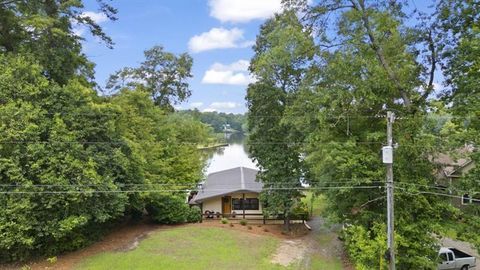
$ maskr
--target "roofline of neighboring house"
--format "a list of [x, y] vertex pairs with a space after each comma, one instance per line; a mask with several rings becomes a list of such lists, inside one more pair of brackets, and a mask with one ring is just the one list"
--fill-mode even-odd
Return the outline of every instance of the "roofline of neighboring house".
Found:
[[459, 175], [453, 175], [456, 173], [460, 170], [469, 165], [474, 162], [472, 161], [474, 160], [469, 160], [460, 165], [449, 174], [447, 174], [444, 170], [445, 175], [448, 177], [462, 177]]
[[217, 194], [213, 196], [201, 198], [200, 200], [193, 200], [188, 204], [196, 204], [201, 203], [205, 200], [213, 198], [222, 196], [233, 193], [254, 193], [259, 194], [260, 192], [252, 190], [244, 189], [240, 189], [238, 190], [234, 190], [219, 194]]

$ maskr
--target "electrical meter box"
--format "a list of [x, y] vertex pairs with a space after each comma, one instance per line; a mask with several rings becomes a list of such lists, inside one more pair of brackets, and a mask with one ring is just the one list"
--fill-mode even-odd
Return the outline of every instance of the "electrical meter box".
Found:
[[383, 159], [383, 163], [388, 164], [392, 164], [393, 162], [393, 147], [391, 146], [384, 146], [382, 149]]

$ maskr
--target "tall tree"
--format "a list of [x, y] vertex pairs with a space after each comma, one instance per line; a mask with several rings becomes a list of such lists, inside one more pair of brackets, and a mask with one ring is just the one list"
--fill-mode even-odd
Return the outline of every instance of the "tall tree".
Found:
[[155, 46], [144, 52], [145, 56], [145, 61], [141, 63], [140, 67], [136, 68], [125, 68], [117, 72], [111, 76], [107, 85], [107, 89], [118, 90], [124, 88], [137, 89], [141, 89], [149, 93], [157, 105], [173, 111], [173, 105], [186, 100], [191, 94], [187, 80], [192, 77], [191, 70], [193, 60], [188, 54], [184, 53], [177, 56], [171, 52], [166, 52], [162, 46]]
[[[442, 57], [442, 67], [446, 78], [444, 94], [444, 98], [453, 117], [449, 123], [453, 132], [449, 133], [451, 139], [448, 141], [448, 145], [458, 152], [458, 148], [465, 149], [465, 142], [472, 151], [465, 154], [476, 164], [458, 183], [455, 188], [462, 190], [462, 195], [466, 193], [471, 197], [478, 198], [480, 189], [479, 180], [480, 174], [480, 152], [477, 148], [480, 144], [480, 3], [472, 1], [443, 0], [438, 3], [437, 10], [438, 16], [436, 22], [442, 31], [442, 45], [439, 50]], [[480, 227], [480, 207], [478, 204], [464, 207], [459, 219], [468, 221], [461, 228], [459, 234], [463, 240], [473, 243], [480, 249], [480, 237], [477, 232]]]
[[256, 77], [258, 81], [250, 85], [247, 90], [248, 114], [248, 124], [250, 131], [248, 144], [251, 155], [259, 164], [262, 170], [259, 174], [259, 179], [263, 182], [265, 190], [261, 195], [266, 213], [275, 215], [283, 213], [285, 228], [289, 230], [289, 221], [293, 208], [299, 204], [302, 193], [298, 190], [305, 175], [298, 143], [299, 135], [292, 126], [282, 121], [286, 108], [292, 101], [301, 84], [310, 60], [312, 59], [315, 49], [313, 42], [309, 34], [303, 27], [294, 12], [290, 10], [277, 15], [263, 24], [254, 47], [255, 54], [251, 62], [250, 70]]
[[[88, 28], [93, 35], [103, 40], [110, 48], [113, 44], [112, 40], [95, 21], [85, 13], [82, 1], [66, 1], [56, 0], [34, 1], [21, 0], [9, 1], [0, 1], [0, 52], [21, 53], [28, 53], [33, 55], [43, 68], [43, 72], [46, 77], [62, 85], [66, 84], [68, 80], [74, 78], [81, 79], [85, 82], [93, 83], [93, 65], [81, 50], [81, 42], [82, 38], [74, 33], [74, 26], [82, 26]], [[110, 19], [115, 20], [116, 9], [109, 5], [107, 1], [97, 0], [100, 12]]]
[[[450, 207], [434, 196], [417, 193], [419, 185], [431, 186], [435, 185], [434, 168], [429, 159], [438, 151], [434, 138], [426, 129], [425, 116], [429, 110], [429, 97], [433, 90], [433, 77], [435, 73], [437, 44], [430, 48], [430, 32], [423, 28], [408, 27], [405, 21], [409, 19], [403, 1], [331, 0], [318, 3], [301, 9], [305, 12], [306, 26], [316, 33], [316, 40], [320, 50], [315, 66], [309, 73], [309, 80], [288, 110], [291, 121], [298, 129], [306, 132], [304, 153], [306, 162], [314, 179], [322, 186], [340, 186], [344, 187], [327, 189], [325, 193], [330, 203], [329, 210], [336, 220], [351, 225], [345, 232], [347, 248], [358, 269], [371, 269], [380, 267], [377, 258], [386, 252], [385, 205], [383, 184], [385, 172], [379, 153], [382, 144], [386, 139], [385, 113], [390, 110], [403, 117], [394, 124], [394, 137], [398, 147], [395, 151], [394, 175], [397, 187], [395, 198], [395, 218], [397, 242], [397, 264], [400, 269], [423, 269], [435, 267], [436, 243], [432, 235], [436, 230], [435, 223], [440, 222], [439, 214]], [[294, 6], [293, 1], [284, 1]]]
[[128, 201], [126, 194], [115, 192], [120, 190], [118, 183], [124, 183], [138, 179], [132, 172], [136, 171], [135, 166], [120, 136], [114, 131], [112, 117], [116, 112], [111, 106], [102, 102], [93, 90], [72, 79], [65, 87], [48, 81], [42, 74], [42, 67], [23, 57], [6, 56], [0, 55], [0, 83], [1, 115], [0, 174], [1, 192], [7, 192], [0, 197], [0, 235], [0, 259], [3, 261], [24, 259], [33, 255], [53, 254], [82, 247], [103, 231], [98, 229], [122, 216]]

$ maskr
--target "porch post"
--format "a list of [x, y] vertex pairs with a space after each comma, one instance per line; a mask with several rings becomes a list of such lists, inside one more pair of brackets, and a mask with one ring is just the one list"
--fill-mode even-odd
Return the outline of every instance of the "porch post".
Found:
[[243, 219], [245, 219], [245, 205], [244, 207], [245, 203], [245, 193], [242, 194], [243, 198], [242, 204], [243, 214]]
[[200, 217], [201, 215], [200, 223], [204, 222], [203, 221], [204, 216], [203, 215], [203, 203], [204, 202], [200, 203]]

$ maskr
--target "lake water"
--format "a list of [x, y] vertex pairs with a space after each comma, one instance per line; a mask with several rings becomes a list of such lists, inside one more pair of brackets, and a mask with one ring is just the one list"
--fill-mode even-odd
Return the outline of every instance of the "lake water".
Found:
[[233, 134], [228, 134], [227, 141], [229, 144], [229, 146], [219, 148], [214, 151], [208, 162], [207, 167], [206, 173], [209, 174], [215, 172], [233, 168], [238, 167], [257, 168], [255, 164], [248, 156], [247, 148], [245, 144], [245, 135], [238, 133]]

